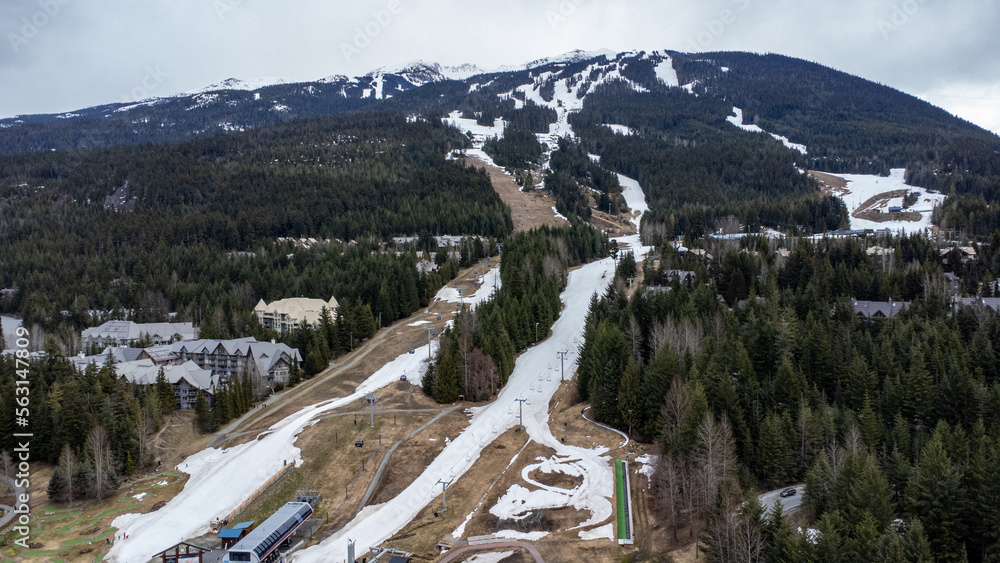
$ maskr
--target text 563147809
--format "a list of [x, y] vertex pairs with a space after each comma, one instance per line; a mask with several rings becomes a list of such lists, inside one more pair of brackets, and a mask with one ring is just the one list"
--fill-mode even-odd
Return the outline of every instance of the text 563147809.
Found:
[[17, 516], [16, 524], [13, 528], [16, 534], [14, 544], [23, 548], [28, 548], [31, 518], [29, 505], [30, 497], [30, 441], [32, 437], [30, 430], [30, 369], [28, 361], [29, 355], [29, 331], [23, 327], [18, 327], [16, 331], [16, 343], [15, 358], [16, 366], [15, 389], [15, 410], [14, 414], [15, 428], [13, 436], [15, 440], [14, 457], [17, 470], [14, 481], [15, 496], [14, 511]]

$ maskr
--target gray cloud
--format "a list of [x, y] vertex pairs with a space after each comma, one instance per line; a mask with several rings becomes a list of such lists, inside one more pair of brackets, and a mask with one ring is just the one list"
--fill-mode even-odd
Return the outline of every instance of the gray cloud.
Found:
[[453, 64], [471, 62], [486, 68], [518, 63], [579, 48], [709, 50], [737, 50], [780, 53], [804, 58], [913, 93], [994, 131], [1000, 131], [1000, 113], [994, 109], [1000, 92], [1000, 7], [988, 0], [794, 0], [705, 0], [701, 1], [611, 0], [512, 0], [490, 3], [449, 0], [369, 0], [361, 2], [302, 0], [281, 3], [271, 0], [6, 0], [0, 7], [0, 115], [59, 112], [142, 95], [166, 95], [191, 90], [228, 78], [281, 77], [292, 80], [309, 80], [332, 74], [360, 75], [378, 66], [396, 66], [417, 59]]

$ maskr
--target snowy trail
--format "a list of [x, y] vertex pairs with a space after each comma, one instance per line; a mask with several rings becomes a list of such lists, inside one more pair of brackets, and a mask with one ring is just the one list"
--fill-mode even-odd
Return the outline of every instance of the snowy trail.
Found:
[[416, 349], [414, 354], [404, 353], [381, 368], [359, 386], [352, 395], [312, 405], [278, 422], [262, 433], [257, 440], [223, 450], [208, 448], [186, 459], [177, 469], [192, 475], [182, 491], [157, 512], [145, 514], [127, 514], [117, 517], [112, 525], [129, 536], [128, 540], [115, 543], [106, 561], [124, 563], [149, 560], [152, 555], [177, 543], [208, 532], [210, 519], [227, 514], [245, 500], [247, 496], [282, 468], [285, 463], [301, 463], [300, 450], [294, 445], [297, 435], [323, 413], [362, 399], [365, 395], [399, 380], [400, 374], [419, 381], [429, 352], [426, 345]]
[[[476, 411], [467, 429], [448, 445], [442, 453], [403, 491], [390, 501], [366, 510], [338, 532], [318, 545], [300, 552], [292, 559], [296, 563], [327, 563], [344, 560], [348, 537], [357, 541], [357, 551], [362, 552], [383, 542], [411, 521], [422, 508], [440, 496], [439, 480], [451, 481], [465, 473], [478, 458], [482, 450], [494, 440], [496, 436], [517, 424], [518, 398], [529, 399], [523, 406], [524, 424], [535, 440], [566, 450], [547, 430], [548, 402], [560, 384], [558, 352], [567, 351], [567, 369], [575, 364], [590, 296], [596, 291], [600, 292], [610, 282], [613, 266], [612, 259], [603, 259], [570, 273], [568, 286], [561, 299], [567, 306], [552, 328], [552, 336], [526, 352], [518, 358], [512, 375], [495, 402]], [[609, 516], [611, 508], [610, 501], [589, 490], [582, 493], [588, 498], [599, 498], [606, 503]], [[607, 496], [612, 494], [610, 473], [597, 467], [587, 467], [591, 471], [608, 473]], [[582, 450], [570, 454], [587, 452], [588, 463], [598, 464], [594, 450]], [[600, 482], [594, 486], [603, 490]]]
[[[562, 314], [552, 327], [552, 336], [519, 356], [509, 380], [494, 402], [475, 411], [469, 426], [401, 493], [387, 503], [368, 507], [346, 526], [322, 542], [293, 556], [294, 563], [328, 563], [345, 560], [348, 538], [356, 541], [357, 552], [362, 552], [385, 541], [409, 523], [424, 506], [440, 497], [441, 487], [438, 481], [453, 481], [471, 468], [484, 448], [500, 434], [516, 425], [518, 419], [519, 399], [527, 399], [521, 406], [526, 429], [531, 439], [556, 451], [547, 468], [583, 475], [583, 483], [570, 491], [545, 488], [550, 502], [562, 506], [574, 506], [591, 512], [591, 517], [576, 528], [585, 528], [602, 522], [612, 517], [613, 474], [606, 448], [589, 449], [563, 444], [553, 435], [548, 424], [550, 399], [560, 385], [560, 364], [557, 353], [566, 352], [566, 369], [571, 374], [577, 363], [590, 296], [604, 291], [613, 278], [614, 262], [609, 258], [586, 265], [569, 274], [567, 288], [560, 297], [565, 306]], [[616, 240], [635, 252], [637, 261], [649, 250], [640, 245], [638, 235]], [[623, 177], [635, 191], [633, 200], [645, 210], [645, 199], [639, 184], [633, 180]], [[596, 530], [582, 531], [589, 538], [610, 536], [610, 530], [603, 526]]]

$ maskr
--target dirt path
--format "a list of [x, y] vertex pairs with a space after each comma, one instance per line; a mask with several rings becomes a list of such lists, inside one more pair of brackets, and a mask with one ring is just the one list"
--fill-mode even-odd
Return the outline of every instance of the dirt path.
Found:
[[556, 217], [552, 208], [555, 204], [555, 200], [550, 196], [547, 190], [535, 190], [531, 192], [523, 192], [512, 176], [506, 175], [501, 168], [487, 164], [477, 159], [465, 159], [463, 164], [485, 169], [490, 178], [495, 190], [504, 202], [510, 207], [515, 232], [527, 231], [545, 225], [557, 227], [569, 225], [566, 220]]
[[447, 563], [456, 559], [462, 555], [468, 553], [475, 551], [492, 550], [503, 548], [522, 548], [527, 550], [534, 558], [537, 563], [545, 563], [535, 546], [527, 543], [510, 541], [512, 542], [501, 542], [462, 547], [456, 550], [452, 550], [437, 563]]

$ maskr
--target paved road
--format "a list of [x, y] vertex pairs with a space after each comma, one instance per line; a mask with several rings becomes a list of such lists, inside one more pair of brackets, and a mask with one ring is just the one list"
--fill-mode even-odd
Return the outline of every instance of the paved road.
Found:
[[780, 498], [780, 492], [790, 487], [783, 487], [763, 494], [758, 497], [760, 502], [765, 509], [769, 509], [774, 505], [775, 501], [781, 502], [783, 509], [786, 513], [798, 508], [801, 504], [805, 489], [805, 485], [797, 485], [793, 488], [797, 491], [795, 495], [787, 498]]
[[534, 546], [530, 544], [521, 542], [512, 541], [508, 542], [501, 542], [469, 546], [449, 551], [447, 555], [437, 563], [447, 563], [454, 560], [460, 556], [471, 551], [477, 551], [491, 549], [518, 547], [526, 549], [534, 558], [536, 563], [544, 563], [544, 561]]

